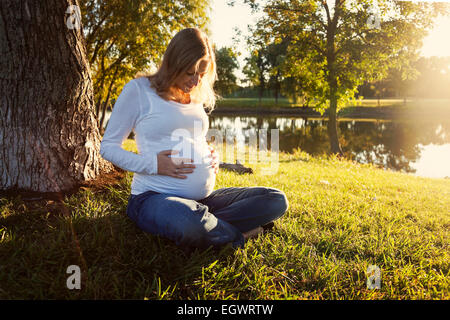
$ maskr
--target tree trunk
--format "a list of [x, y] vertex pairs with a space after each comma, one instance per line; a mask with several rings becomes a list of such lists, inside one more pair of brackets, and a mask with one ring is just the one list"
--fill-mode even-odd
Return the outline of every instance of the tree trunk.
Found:
[[264, 72], [265, 71], [264, 68], [262, 56], [261, 52], [260, 51], [258, 52], [257, 63], [259, 71], [259, 106], [261, 109], [262, 105], [262, 98], [264, 90], [265, 85]]
[[259, 105], [258, 105], [261, 109], [262, 105], [262, 100], [264, 89], [264, 82], [262, 82], [260, 81], [258, 96]]
[[105, 101], [102, 105], [102, 109], [101, 116], [99, 122], [99, 130], [101, 134], [104, 134], [103, 130], [103, 126], [104, 120], [106, 116], [107, 104], [109, 102]]
[[38, 1], [16, 0], [1, 0], [0, 5], [0, 69], [2, 73], [0, 79], [0, 190], [7, 190], [49, 192], [62, 192], [72, 190], [81, 183], [97, 178], [99, 174], [113, 170], [112, 164], [101, 158], [99, 152], [100, 137], [94, 112], [94, 104], [92, 83], [81, 26], [74, 23], [75, 14], [66, 13], [70, 5], [77, 5], [77, 0], [44, 0]]
[[328, 131], [330, 143], [330, 150], [332, 154], [344, 155], [339, 143], [337, 127], [337, 106], [338, 102], [337, 95], [338, 86], [337, 82], [337, 78], [335, 74], [334, 57], [330, 55], [327, 60], [328, 62], [328, 68], [329, 72], [328, 76], [329, 94], [329, 101], [330, 105], [328, 111], [328, 119], [329, 117], [328, 126]]
[[327, 68], [328, 72], [327, 79], [329, 87], [329, 96], [330, 106], [328, 112], [329, 112], [328, 131], [330, 142], [330, 151], [334, 154], [343, 155], [339, 142], [337, 127], [337, 102], [338, 78], [336, 72], [336, 59], [335, 38], [337, 26], [337, 22], [339, 17], [339, 7], [336, 7], [332, 21], [329, 21], [327, 32]]
[[278, 101], [280, 88], [280, 83], [279, 79], [280, 77], [280, 73], [278, 69], [277, 72], [275, 79], [275, 105], [278, 105]]
[[339, 143], [337, 128], [337, 100], [336, 96], [332, 96], [330, 100], [329, 115], [328, 127], [328, 131], [330, 142], [331, 153], [336, 154], [343, 155], [343, 153]]
[[115, 83], [117, 74], [119, 69], [116, 66], [116, 69], [109, 86], [108, 89], [107, 96], [102, 107], [102, 113], [99, 126], [99, 131], [100, 129], [102, 136], [104, 132], [103, 128], [103, 125], [106, 114], [107, 108], [109, 104], [110, 97], [113, 86]]

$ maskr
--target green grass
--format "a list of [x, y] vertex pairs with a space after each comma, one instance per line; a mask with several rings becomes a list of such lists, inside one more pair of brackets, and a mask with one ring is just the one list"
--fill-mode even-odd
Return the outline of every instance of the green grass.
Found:
[[[408, 99], [405, 105], [403, 99], [379, 99], [364, 99], [349, 103], [345, 108], [360, 107], [368, 108], [379, 107], [403, 107], [420, 108], [425, 107], [429, 108], [431, 106], [449, 108], [450, 106], [450, 100], [446, 99], [416, 99], [412, 100]], [[224, 98], [217, 101], [217, 108], [255, 108], [259, 106], [259, 102], [258, 98]], [[289, 101], [289, 99], [283, 98], [278, 99], [278, 103], [276, 106], [274, 98], [263, 98], [261, 101], [261, 107], [264, 109], [282, 108], [291, 107], [303, 107], [300, 103], [295, 104]]]
[[[290, 203], [288, 211], [276, 224], [274, 231], [249, 241], [244, 250], [227, 248], [219, 252], [209, 251], [186, 254], [170, 241], [141, 232], [125, 215], [132, 174], [128, 172], [120, 184], [101, 190], [82, 190], [64, 200], [71, 213], [69, 218], [58, 208], [49, 209], [16, 198], [0, 198], [0, 299], [291, 299], [449, 299], [449, 282], [450, 180], [422, 178], [377, 169], [369, 165], [360, 165], [332, 158], [315, 158], [297, 150], [292, 154], [281, 154], [278, 172], [274, 175], [261, 175], [262, 170], [268, 164], [249, 164], [256, 173], [252, 175], [241, 175], [221, 170], [217, 178], [216, 188], [236, 186], [268, 186], [278, 188], [285, 192]], [[80, 265], [84, 277], [79, 290], [67, 290], [66, 285], [66, 268], [71, 264]], [[381, 267], [382, 279], [380, 291], [366, 289], [366, 271], [369, 265]], [[129, 140], [124, 144], [128, 150], [137, 151], [133, 141]], [[72, 228], [79, 243], [79, 248], [74, 240]]]
[[[259, 107], [259, 98], [225, 98], [217, 101], [217, 108], [224, 107], [233, 107], [231, 108], [238, 107]], [[291, 102], [285, 98], [279, 98], [278, 101], [277, 107], [301, 107], [300, 103], [295, 104]], [[275, 107], [275, 98], [261, 98], [261, 106], [265, 108]]]

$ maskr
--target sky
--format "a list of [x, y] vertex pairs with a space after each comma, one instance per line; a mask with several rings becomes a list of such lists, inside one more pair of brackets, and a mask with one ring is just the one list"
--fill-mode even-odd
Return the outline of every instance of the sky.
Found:
[[[234, 28], [236, 27], [240, 29], [242, 33], [240, 44], [235, 47], [242, 53], [238, 60], [241, 68], [244, 66], [244, 58], [248, 55], [243, 36], [246, 35], [248, 30], [247, 25], [255, 23], [257, 16], [251, 13], [249, 6], [242, 4], [243, 0], [237, 0], [233, 8], [227, 5], [227, 0], [212, 0], [211, 25], [211, 37], [217, 48], [225, 46], [233, 46], [233, 36], [235, 36]], [[450, 16], [442, 17], [436, 18], [435, 27], [423, 41], [424, 45], [420, 54], [427, 57], [432, 56], [450, 56], [450, 25]], [[241, 77], [242, 75], [239, 71], [236, 76]]]
[[250, 24], [252, 25], [256, 22], [257, 16], [251, 13], [251, 10], [248, 5], [242, 4], [243, 0], [237, 0], [233, 7], [227, 6], [227, 0], [212, 0], [212, 7], [211, 24], [212, 38], [218, 47], [233, 45], [232, 37], [235, 36], [234, 27], [238, 27], [243, 33], [247, 33], [247, 25]]
[[[220, 48], [226, 46], [231, 47], [235, 47], [241, 54], [238, 58], [240, 68], [236, 74], [239, 80], [244, 77], [241, 71], [245, 63], [244, 59], [249, 55], [246, 48], [244, 36], [248, 34], [248, 30], [247, 25], [254, 25], [258, 17], [257, 15], [251, 13], [250, 6], [242, 4], [243, 0], [237, 0], [233, 7], [227, 6], [227, 0], [212, 0], [211, 24], [210, 28], [212, 33], [211, 37], [217, 48]], [[233, 42], [233, 39], [236, 35], [234, 28], [238, 28], [242, 33], [237, 43]]]
[[450, 56], [450, 41], [447, 40], [450, 38], [450, 16], [441, 16], [436, 19], [434, 28], [429, 34], [423, 41], [423, 45], [421, 53], [424, 56]]

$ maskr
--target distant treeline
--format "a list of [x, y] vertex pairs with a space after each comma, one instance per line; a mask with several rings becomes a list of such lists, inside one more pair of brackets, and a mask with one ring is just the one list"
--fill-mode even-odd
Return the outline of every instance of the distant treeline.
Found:
[[440, 98], [445, 99], [450, 98], [450, 57], [432, 57], [428, 58], [422, 57], [416, 61], [411, 63], [416, 72], [409, 75], [403, 75], [395, 69], [390, 70], [387, 78], [381, 81], [372, 83], [366, 83], [358, 88], [357, 96], [362, 96], [366, 98]]
[[[428, 58], [422, 57], [413, 63], [416, 72], [407, 76], [403, 75], [397, 70], [391, 69], [387, 78], [381, 81], [375, 82], [366, 82], [357, 89], [355, 96], [370, 99], [397, 98], [401, 99], [410, 98], [431, 98], [450, 99], [450, 57], [432, 57]], [[259, 98], [260, 94], [260, 87], [250, 86], [246, 87], [236, 86], [233, 91], [223, 96], [226, 98]], [[277, 90], [270, 87], [263, 89], [262, 98], [275, 98]], [[278, 92], [280, 98], [290, 98]]]

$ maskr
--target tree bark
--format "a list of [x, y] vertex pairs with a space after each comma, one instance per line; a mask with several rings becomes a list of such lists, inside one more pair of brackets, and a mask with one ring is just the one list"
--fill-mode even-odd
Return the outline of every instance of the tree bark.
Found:
[[329, 96], [329, 101], [330, 105], [328, 111], [328, 119], [329, 117], [328, 126], [328, 131], [330, 143], [330, 150], [332, 154], [336, 154], [343, 155], [343, 153], [339, 143], [337, 127], [337, 106], [338, 102], [337, 95], [337, 80], [334, 71], [334, 66], [333, 59], [331, 58], [327, 61], [329, 61], [329, 70], [328, 81], [330, 93]]
[[263, 63], [262, 53], [259, 50], [258, 52], [257, 63], [259, 70], [260, 74], [259, 75], [259, 106], [261, 109], [262, 105], [262, 100], [265, 84], [264, 73], [265, 69]]
[[339, 143], [337, 127], [337, 115], [338, 95], [337, 97], [338, 84], [336, 72], [336, 59], [335, 38], [338, 18], [340, 13], [339, 6], [335, 6], [335, 10], [332, 20], [329, 14], [327, 3], [324, 4], [327, 11], [328, 19], [326, 52], [327, 58], [327, 70], [328, 72], [327, 79], [329, 87], [329, 101], [330, 105], [328, 111], [329, 116], [328, 127], [328, 131], [330, 142], [330, 150], [332, 154], [336, 154], [343, 155], [343, 153]]
[[329, 112], [328, 131], [330, 142], [330, 148], [331, 153], [340, 155], [344, 155], [343, 154], [341, 147], [339, 143], [337, 127], [337, 100], [336, 96], [332, 97], [331, 96], [330, 103]]
[[275, 105], [278, 105], [278, 101], [280, 89], [280, 72], [278, 69], [275, 78]]
[[111, 93], [113, 86], [115, 83], [117, 74], [119, 70], [117, 66], [116, 69], [112, 78], [110, 84], [108, 88], [107, 96], [102, 106], [102, 114], [100, 120], [99, 129], [103, 135], [104, 132], [103, 127], [104, 120], [106, 115], [107, 107], [109, 106], [109, 102]]
[[114, 170], [113, 165], [100, 157], [99, 150], [101, 137], [98, 130], [94, 107], [92, 82], [82, 32], [82, 25], [75, 27], [66, 20], [71, 17], [66, 11], [70, 5], [78, 5], [77, 0], [43, 0], [39, 1], [19, 0], [1, 0], [0, 5], [0, 106], [0, 190], [7, 190], [49, 192], [62, 192], [72, 190], [84, 182], [95, 179], [102, 173]]

